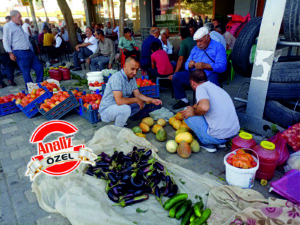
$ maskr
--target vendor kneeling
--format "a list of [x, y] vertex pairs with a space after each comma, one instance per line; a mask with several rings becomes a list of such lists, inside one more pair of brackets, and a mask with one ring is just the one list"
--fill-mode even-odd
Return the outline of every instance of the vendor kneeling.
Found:
[[114, 74], [109, 80], [106, 86], [105, 90], [104, 95], [100, 104], [99, 111], [101, 118], [103, 122], [108, 122], [115, 121], [115, 126], [123, 127], [126, 123], [127, 119], [135, 114], [144, 107], [144, 103], [147, 102], [152, 103], [156, 105], [162, 104], [161, 100], [157, 99], [150, 98], [140, 93], [137, 85], [135, 77], [138, 71], [139, 67], [139, 62], [137, 58], [132, 56], [127, 58], [125, 62], [124, 69]]
[[201, 143], [201, 147], [210, 152], [216, 152], [216, 146], [220, 147], [224, 147], [224, 143], [237, 134], [240, 128], [238, 119], [233, 102], [228, 94], [221, 88], [207, 80], [206, 73], [202, 70], [197, 69], [190, 73], [189, 77], [192, 89], [196, 92], [197, 103], [193, 106], [189, 106], [184, 110], [182, 111], [183, 117], [188, 126], [194, 131]]

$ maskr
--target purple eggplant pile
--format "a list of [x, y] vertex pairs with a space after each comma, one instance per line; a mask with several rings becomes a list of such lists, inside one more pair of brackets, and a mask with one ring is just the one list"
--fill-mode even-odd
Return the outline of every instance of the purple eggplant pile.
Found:
[[161, 195], [169, 197], [176, 195], [178, 191], [178, 187], [173, 180], [165, 167], [152, 156], [152, 149], [147, 149], [139, 148], [135, 146], [132, 151], [125, 155], [122, 151], [115, 151], [111, 156], [103, 152], [98, 155], [95, 166], [90, 166], [85, 173], [100, 179], [104, 179], [107, 181], [106, 190], [107, 195], [110, 200], [123, 207], [147, 200], [149, 198], [149, 194], [154, 194], [161, 205]]

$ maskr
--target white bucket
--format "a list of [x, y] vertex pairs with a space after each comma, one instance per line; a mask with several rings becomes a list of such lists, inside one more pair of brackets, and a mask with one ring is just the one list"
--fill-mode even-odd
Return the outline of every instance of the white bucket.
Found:
[[100, 83], [103, 82], [103, 75], [101, 71], [97, 71], [93, 72], [89, 72], [87, 73], [87, 77], [88, 83], [91, 83], [92, 81], [92, 83], [96, 81], [99, 81]]
[[[256, 167], [255, 167], [248, 169], [244, 169], [235, 167], [231, 165], [226, 161], [229, 155], [233, 153], [235, 154], [237, 150], [234, 151], [227, 154], [224, 158], [224, 162], [226, 170], [226, 180], [229, 185], [240, 186], [238, 187], [245, 188], [252, 188], [254, 184], [255, 174], [259, 167], [259, 163], [258, 156], [255, 151], [254, 151], [250, 149], [244, 149], [244, 150], [252, 152], [251, 156], [252, 155], [257, 164]], [[254, 157], [253, 153], [254, 154], [256, 155]]]

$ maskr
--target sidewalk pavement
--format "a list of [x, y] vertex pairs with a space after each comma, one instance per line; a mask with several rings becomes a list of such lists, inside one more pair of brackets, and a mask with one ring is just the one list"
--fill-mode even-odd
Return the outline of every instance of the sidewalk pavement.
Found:
[[[31, 182], [29, 177], [25, 177], [26, 166], [32, 156], [36, 154], [37, 150], [35, 145], [28, 143], [34, 129], [41, 124], [47, 121], [45, 118], [39, 115], [31, 119], [28, 118], [21, 112], [9, 115], [0, 118], [0, 132], [1, 136], [0, 157], [0, 224], [10, 225], [15, 224], [26, 224], [49, 225], [57, 224], [64, 225], [70, 224], [68, 220], [59, 214], [48, 213], [39, 207], [35, 194], [31, 190]], [[219, 177], [225, 178], [225, 169], [223, 163], [223, 158], [230, 150], [221, 151], [214, 154], [208, 153], [203, 151], [197, 154], [193, 154], [190, 159], [181, 159], [175, 154], [168, 154], [165, 149], [165, 143], [156, 141], [155, 137], [151, 132], [147, 135], [147, 139], [159, 149], [158, 155], [163, 159], [174, 163], [200, 173], [210, 172]], [[76, 133], [76, 138], [87, 141], [91, 139], [95, 131], [106, 124], [102, 122], [93, 125], [75, 113], [71, 113], [62, 118], [62, 119], [72, 123], [80, 129], [77, 135]], [[17, 87], [8, 87], [0, 90], [0, 97], [11, 93], [15, 94], [24, 89], [24, 83], [22, 75], [16, 78]], [[233, 97], [235, 96], [239, 87], [247, 78], [236, 76], [235, 80], [229, 85], [225, 84], [224, 89]], [[174, 99], [170, 98], [172, 92], [168, 89], [163, 89], [161, 93], [161, 98], [163, 102], [163, 106], [169, 109], [175, 103]], [[268, 193], [268, 186], [264, 187], [260, 186], [257, 180], [253, 189], [260, 191], [266, 197], [275, 195]], [[70, 80], [72, 81], [62, 81], [61, 85], [67, 88], [74, 88], [74, 84], [78, 81]], [[174, 135], [175, 131], [171, 127], [167, 127], [166, 130], [170, 140]], [[129, 127], [137, 126], [140, 121], [128, 121]], [[188, 97], [192, 102], [192, 92], [188, 91]], [[276, 172], [275, 179], [281, 176], [281, 173]], [[263, 138], [259, 136], [255, 136], [257, 142]]]

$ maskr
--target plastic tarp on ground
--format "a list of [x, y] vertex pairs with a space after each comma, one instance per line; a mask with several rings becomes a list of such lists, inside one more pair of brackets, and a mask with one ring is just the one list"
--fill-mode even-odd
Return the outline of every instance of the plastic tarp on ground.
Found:
[[[32, 185], [33, 192], [35, 192], [39, 203], [42, 208], [48, 212], [53, 213], [59, 213], [66, 217], [73, 224], [86, 224], [91, 225], [95, 224], [104, 225], [108, 225], [156, 224], [180, 224], [180, 221], [168, 217], [168, 212], [163, 209], [152, 194], [147, 201], [123, 208], [118, 206], [114, 206], [113, 202], [109, 200], [105, 192], [106, 181], [82, 174], [87, 165], [81, 163], [80, 168], [68, 175], [60, 177], [56, 177], [40, 174], [34, 181]], [[152, 149], [154, 157], [165, 165], [179, 187], [180, 192], [189, 194], [189, 198], [196, 203], [195, 195], [201, 196], [206, 204], [208, 191], [220, 185], [219, 181], [212, 176], [208, 175], [201, 175], [171, 163], [160, 160], [156, 153], [158, 150], [150, 143], [146, 139], [138, 137], [129, 129], [112, 126], [105, 126], [97, 131], [91, 141], [86, 144], [87, 147], [92, 149], [96, 155], [103, 151], [111, 154], [116, 150], [126, 153], [132, 150], [133, 145]], [[136, 213], [137, 208], [148, 211], [145, 213]], [[163, 202], [167, 199], [163, 197]], [[165, 152], [165, 149], [160, 150]]]

